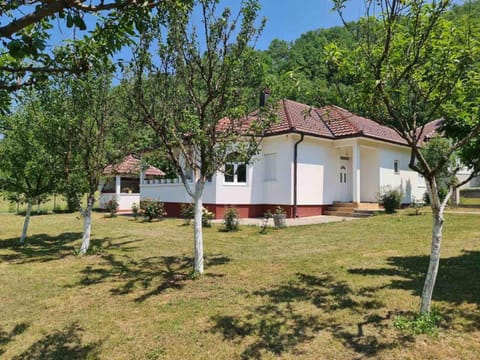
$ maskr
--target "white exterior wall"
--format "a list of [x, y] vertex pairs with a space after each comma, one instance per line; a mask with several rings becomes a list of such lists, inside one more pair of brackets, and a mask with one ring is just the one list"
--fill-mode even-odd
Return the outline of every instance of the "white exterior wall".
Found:
[[333, 142], [317, 138], [305, 137], [303, 142], [298, 145], [297, 172], [298, 170], [298, 188], [297, 186], [298, 196], [297, 201], [298, 205], [314, 205], [331, 203], [336, 199], [339, 169], [340, 166], [338, 160], [340, 155], [337, 149], [333, 147]]
[[[247, 181], [245, 184], [225, 183], [223, 173], [217, 173], [216, 177], [216, 203], [221, 204], [292, 204], [293, 200], [292, 186], [293, 148], [293, 144], [295, 140], [295, 136], [289, 135], [281, 135], [283, 136], [268, 137], [263, 140], [259, 154], [252, 158], [251, 164], [247, 166]], [[276, 174], [275, 179], [265, 180], [265, 165], [264, 154], [276, 154]]]
[[[422, 199], [425, 191], [425, 187], [424, 182], [417, 172], [411, 170], [408, 166], [410, 159], [410, 149], [391, 146], [379, 149], [380, 171], [380, 188], [389, 186], [393, 188], [400, 189], [404, 195], [402, 203], [410, 203], [413, 197], [416, 199]], [[394, 171], [394, 161], [399, 160], [399, 172], [397, 175]]]
[[[259, 168], [261, 188], [259, 190], [260, 194], [256, 194], [258, 197], [258, 203], [269, 204], [281, 204], [288, 205], [293, 204], [293, 155], [294, 143], [301, 138], [297, 135], [285, 135], [267, 138], [262, 143], [262, 150], [259, 156], [259, 160], [256, 164]], [[265, 171], [264, 154], [276, 154], [276, 180], [265, 180]]]
[[139, 204], [140, 198], [140, 194], [133, 194], [121, 193], [117, 196], [116, 194], [112, 193], [101, 193], [99, 200], [99, 206], [102, 210], [106, 208], [106, 203], [115, 198], [116, 198], [119, 205], [119, 211], [130, 211], [134, 203]]
[[379, 149], [364, 146], [360, 146], [361, 177], [360, 185], [361, 191], [361, 202], [377, 202], [376, 195], [380, 188], [379, 156]]
[[[192, 200], [186, 191], [182, 182], [178, 182], [176, 183], [161, 183], [149, 184], [143, 183], [140, 187], [140, 193], [141, 199], [150, 199], [165, 202], [192, 203]], [[214, 182], [210, 182], [205, 185], [203, 196], [203, 202], [208, 203], [215, 203], [215, 186]], [[195, 183], [190, 183], [193, 192], [195, 188]]]

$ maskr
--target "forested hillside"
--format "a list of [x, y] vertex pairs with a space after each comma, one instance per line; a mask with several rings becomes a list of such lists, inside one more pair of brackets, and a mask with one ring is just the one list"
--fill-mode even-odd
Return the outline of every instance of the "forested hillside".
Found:
[[[340, 82], [331, 78], [327, 62], [328, 45], [332, 43], [343, 49], [354, 49], [356, 42], [355, 32], [357, 28], [357, 23], [349, 23], [349, 31], [343, 26], [315, 30], [305, 33], [293, 42], [276, 39], [271, 42], [267, 50], [258, 52], [263, 73], [263, 82], [269, 87], [276, 98], [286, 98], [311, 105], [320, 106], [327, 104], [336, 104], [354, 110], [361, 111], [356, 103], [351, 101], [346, 105], [347, 99], [341, 94], [350, 94], [349, 89], [352, 83], [345, 79]], [[455, 5], [451, 11], [451, 19], [460, 21], [467, 16], [472, 23], [480, 24], [480, 1], [476, 0], [467, 2], [463, 5]], [[257, 86], [258, 77], [255, 82]]]

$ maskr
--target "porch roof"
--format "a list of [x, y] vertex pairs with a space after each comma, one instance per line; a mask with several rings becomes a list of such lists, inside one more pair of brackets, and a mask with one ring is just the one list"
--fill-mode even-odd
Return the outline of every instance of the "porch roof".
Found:
[[[141, 160], [138, 158], [130, 154], [125, 157], [121, 163], [113, 165], [108, 165], [103, 171], [103, 175], [126, 175], [139, 174], [141, 170]], [[145, 175], [150, 176], [164, 176], [165, 174], [163, 171], [155, 167], [148, 165], [147, 169], [144, 171]]]

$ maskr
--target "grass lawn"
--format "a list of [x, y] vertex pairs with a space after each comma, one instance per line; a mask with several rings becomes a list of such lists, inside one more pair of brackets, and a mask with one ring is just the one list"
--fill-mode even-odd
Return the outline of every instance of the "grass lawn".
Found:
[[123, 216], [111, 220], [95, 213], [93, 232], [95, 255], [77, 258], [72, 250], [79, 245], [82, 224], [75, 214], [41, 215], [32, 218], [27, 246], [16, 246], [23, 218], [10, 214], [0, 214], [0, 359], [276, 359], [355, 359], [369, 357], [387, 359], [474, 359], [480, 352], [480, 215], [447, 214], [441, 266], [433, 301], [443, 317], [438, 337], [412, 336], [395, 330], [393, 322], [399, 314], [417, 311], [424, 272], [427, 268], [431, 219], [429, 215], [411, 216], [403, 213], [399, 215], [383, 215], [357, 221], [272, 230], [261, 236], [257, 227], [244, 227], [237, 233], [223, 233], [216, 227], [205, 229], [206, 274], [197, 280], [188, 280], [192, 262], [192, 229], [177, 220], [148, 223], [135, 222]]
[[480, 206], [480, 198], [473, 198], [461, 197], [460, 200], [460, 204], [463, 205], [468, 205], [473, 206], [471, 205]]

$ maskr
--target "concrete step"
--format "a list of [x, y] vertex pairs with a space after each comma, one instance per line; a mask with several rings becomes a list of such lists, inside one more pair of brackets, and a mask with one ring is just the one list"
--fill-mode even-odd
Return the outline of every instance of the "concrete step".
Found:
[[370, 216], [370, 214], [366, 214], [350, 212], [336, 211], [326, 210], [324, 213], [324, 215], [336, 216], [343, 217], [361, 217], [361, 218]]
[[356, 209], [353, 207], [342, 207], [334, 206], [330, 206], [326, 209], [332, 211], [352, 212]]
[[384, 209], [380, 209], [380, 208], [378, 209], [355, 209], [354, 212], [356, 214], [362, 214], [367, 216], [371, 216], [375, 214], [376, 213], [380, 212], [384, 212]]
[[337, 207], [349, 207], [354, 208], [354, 204], [351, 202], [340, 202], [334, 201], [332, 206]]

